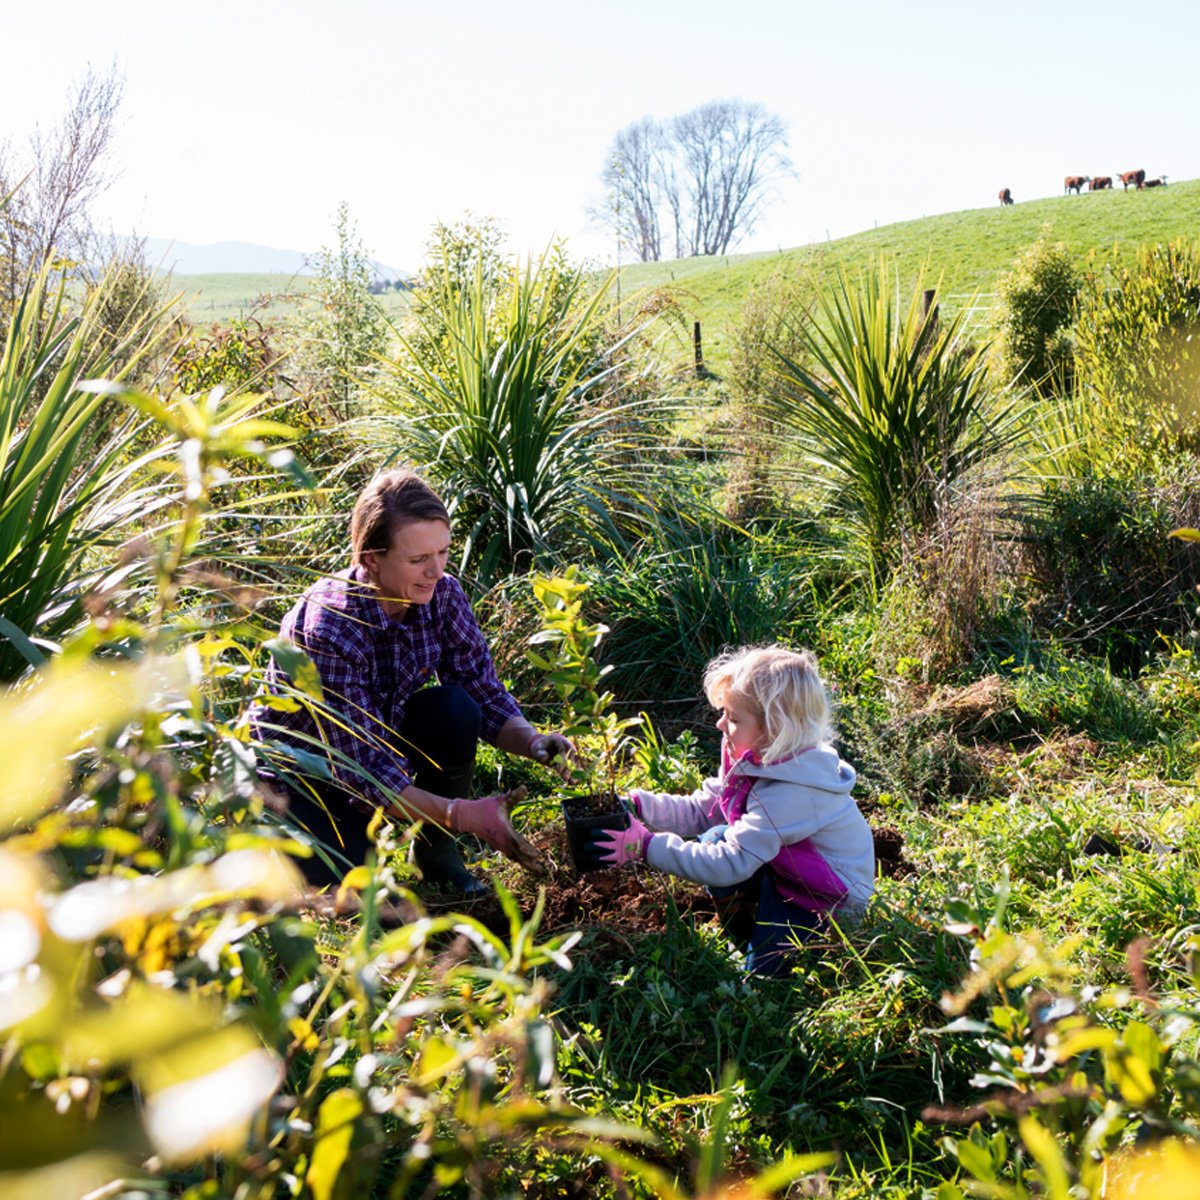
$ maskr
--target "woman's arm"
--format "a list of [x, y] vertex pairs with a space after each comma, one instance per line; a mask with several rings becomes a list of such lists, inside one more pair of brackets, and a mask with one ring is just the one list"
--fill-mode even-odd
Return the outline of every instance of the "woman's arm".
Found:
[[449, 799], [411, 785], [389, 799], [387, 808], [408, 822], [417, 819], [428, 821], [456, 833], [467, 833], [478, 837], [495, 850], [512, 857], [516, 848], [511, 824], [501, 805], [500, 796], [491, 796], [476, 800], [455, 798]]

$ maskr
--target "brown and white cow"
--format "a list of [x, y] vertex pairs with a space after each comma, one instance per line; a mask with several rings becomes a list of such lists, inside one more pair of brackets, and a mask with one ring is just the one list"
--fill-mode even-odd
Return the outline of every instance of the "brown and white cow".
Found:
[[1113, 181], [1111, 177], [1103, 176], [1105, 177], [1093, 177], [1088, 188], [1093, 191], [1100, 190], [1111, 189], [1113, 185]]
[[1009, 188], [1005, 187], [1000, 190], [999, 195], [999, 200], [1002, 206], [1012, 205], [1014, 202]]
[[1144, 182], [1141, 186], [1144, 188], [1150, 188], [1162, 186], [1166, 186], [1166, 175], [1157, 178], [1147, 179]]
[[1083, 187], [1088, 181], [1090, 177], [1078, 176], [1067, 176], [1064, 181], [1064, 195], [1073, 191], [1078, 195]]
[[1123, 189], [1127, 190], [1130, 185], [1133, 185], [1140, 190], [1144, 186], [1145, 174], [1144, 168], [1136, 170], [1120, 173], [1120, 178], [1123, 185]]

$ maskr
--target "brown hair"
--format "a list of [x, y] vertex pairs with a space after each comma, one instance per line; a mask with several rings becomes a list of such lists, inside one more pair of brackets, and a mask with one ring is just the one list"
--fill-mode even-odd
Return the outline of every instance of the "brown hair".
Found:
[[351, 544], [353, 565], [361, 564], [363, 552], [389, 550], [394, 530], [419, 521], [440, 521], [450, 526], [449, 514], [440, 497], [411, 469], [395, 469], [379, 475], [368, 484], [356, 501], [351, 519]]

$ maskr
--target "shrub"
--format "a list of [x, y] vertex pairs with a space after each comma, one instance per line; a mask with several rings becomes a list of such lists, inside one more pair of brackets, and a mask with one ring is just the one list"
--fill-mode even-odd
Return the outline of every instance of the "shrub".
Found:
[[1152, 453], [1195, 449], [1199, 442], [1196, 422], [1200, 392], [1200, 253], [1200, 246], [1181, 243], [1140, 248], [1130, 262], [1115, 254], [1102, 270], [1091, 276], [1080, 295], [1076, 323], [1076, 370], [1090, 401], [1089, 458], [1125, 460], [1127, 467], [1141, 467]]
[[1159, 631], [1178, 633], [1192, 623], [1195, 605], [1189, 593], [1200, 572], [1197, 548], [1167, 535], [1177, 526], [1194, 524], [1198, 514], [1196, 467], [1178, 467], [1173, 478], [1159, 484], [1138, 478], [1089, 476], [1047, 484], [1039, 498], [1025, 502], [1020, 515], [1024, 566], [1037, 590], [1036, 615], [1041, 625], [1091, 651], [1111, 655], [1116, 662], [1135, 666]]
[[1011, 269], [998, 282], [1000, 312], [998, 354], [1002, 369], [1008, 379], [1027, 381], [1042, 393], [1061, 393], [1069, 390], [1071, 374], [1071, 345], [1065, 334], [1073, 313], [1073, 305], [1081, 285], [1079, 273], [1068, 250], [1060, 243], [1051, 243], [1043, 236], [1019, 256]]
[[776, 369], [777, 353], [802, 364], [807, 358], [799, 327], [820, 283], [814, 278], [776, 274], [751, 288], [732, 330], [728, 384], [731, 458], [724, 510], [729, 520], [744, 523], [772, 511], [776, 503], [770, 481], [770, 467], [779, 452], [779, 445], [771, 437], [762, 402], [766, 396], [776, 396], [781, 385]]
[[336, 420], [346, 420], [356, 414], [367, 380], [376, 373], [388, 343], [387, 320], [378, 302], [371, 293], [371, 266], [346, 205], [340, 205], [335, 219], [336, 247], [323, 247], [316, 261], [317, 279], [308, 301], [316, 306], [308, 309], [301, 320], [298, 361], [305, 386], [312, 396], [326, 405]]
[[193, 395], [220, 386], [232, 391], [247, 390], [270, 391], [273, 387], [276, 364], [279, 356], [273, 343], [273, 330], [264, 327], [256, 318], [231, 320], [227, 325], [213, 325], [206, 335], [194, 334], [178, 346], [173, 356], [174, 368], [179, 386], [186, 394]]

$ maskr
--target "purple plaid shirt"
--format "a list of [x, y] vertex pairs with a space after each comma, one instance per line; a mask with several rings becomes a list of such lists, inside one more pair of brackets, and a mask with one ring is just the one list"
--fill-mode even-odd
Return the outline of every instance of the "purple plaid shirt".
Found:
[[[483, 735], [492, 743], [505, 722], [522, 714], [516, 702], [499, 681], [489, 651], [461, 585], [451, 576], [442, 576], [428, 605], [412, 605], [403, 621], [391, 621], [355, 567], [318, 581], [301, 596], [282, 622], [281, 635], [306, 651], [319, 671], [326, 704], [345, 724], [324, 715], [318, 723], [305, 708], [291, 713], [255, 705], [250, 714], [257, 737], [269, 735], [315, 753], [318, 748], [302, 739], [288, 739], [288, 730], [316, 738], [364, 767], [390, 792], [399, 792], [412, 783], [413, 770], [398, 733], [409, 697], [433, 677], [443, 685], [459, 685], [481, 706]], [[272, 659], [267, 672], [267, 689], [276, 693], [286, 676]], [[353, 792], [364, 790], [376, 803], [386, 799], [375, 785], [347, 780]], [[331, 758], [331, 770], [345, 781], [347, 769]]]

